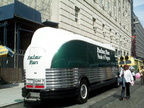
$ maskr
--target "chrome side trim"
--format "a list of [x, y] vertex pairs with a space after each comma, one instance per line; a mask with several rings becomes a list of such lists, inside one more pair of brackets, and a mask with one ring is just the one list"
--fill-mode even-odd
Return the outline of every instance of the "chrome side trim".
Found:
[[46, 73], [46, 88], [48, 89], [52, 89], [65, 88], [76, 87], [78, 83], [79, 78], [83, 75], [87, 77], [90, 83], [92, 83], [106, 80], [110, 79], [115, 78], [117, 70], [116, 67], [100, 67], [98, 68], [74, 68], [70, 69], [70, 68], [65, 69], [67, 68], [59, 69], [55, 68], [51, 69], [45, 69]]

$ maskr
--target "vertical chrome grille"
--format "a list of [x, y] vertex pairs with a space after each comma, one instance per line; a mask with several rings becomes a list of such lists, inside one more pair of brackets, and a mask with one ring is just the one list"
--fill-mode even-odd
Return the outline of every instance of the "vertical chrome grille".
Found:
[[74, 70], [75, 69], [46, 69], [46, 84], [47, 88], [53, 89], [58, 88], [63, 88], [74, 87], [76, 86], [78, 77], [77, 76]]

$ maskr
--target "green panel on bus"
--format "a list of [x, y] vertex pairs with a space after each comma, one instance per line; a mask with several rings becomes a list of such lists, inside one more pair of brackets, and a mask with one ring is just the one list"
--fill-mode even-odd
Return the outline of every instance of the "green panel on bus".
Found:
[[114, 54], [115, 54], [114, 51], [109, 50], [92, 44], [83, 41], [77, 40], [72, 40], [74, 41], [70, 41], [61, 46], [57, 53], [54, 56], [52, 62], [51, 68], [80, 68], [97, 67], [110, 67], [116, 65], [116, 62]]

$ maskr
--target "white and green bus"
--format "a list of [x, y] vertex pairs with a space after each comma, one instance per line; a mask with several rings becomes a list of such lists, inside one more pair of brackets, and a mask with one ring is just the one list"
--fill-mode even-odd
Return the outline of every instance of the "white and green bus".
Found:
[[88, 96], [90, 91], [100, 87], [112, 84], [117, 84], [117, 73], [118, 71], [117, 62], [115, 58], [115, 49], [109, 45], [100, 43], [88, 38], [78, 35], [72, 33], [64, 30], [47, 27], [45, 27], [37, 30], [34, 34], [31, 43], [27, 49], [24, 58], [25, 85], [25, 86], [22, 90], [22, 95], [25, 101], [29, 101], [29, 100], [34, 98], [38, 100], [59, 99], [64, 98], [76, 97], [79, 103], [83, 103], [87, 102]]

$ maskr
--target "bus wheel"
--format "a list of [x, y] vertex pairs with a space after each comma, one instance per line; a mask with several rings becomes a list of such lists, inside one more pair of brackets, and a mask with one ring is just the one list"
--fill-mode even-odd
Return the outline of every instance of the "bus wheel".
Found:
[[81, 103], [86, 103], [89, 95], [88, 86], [88, 84], [86, 80], [84, 79], [83, 79], [80, 84], [78, 91], [78, 98], [77, 99], [78, 103], [83, 104]]

